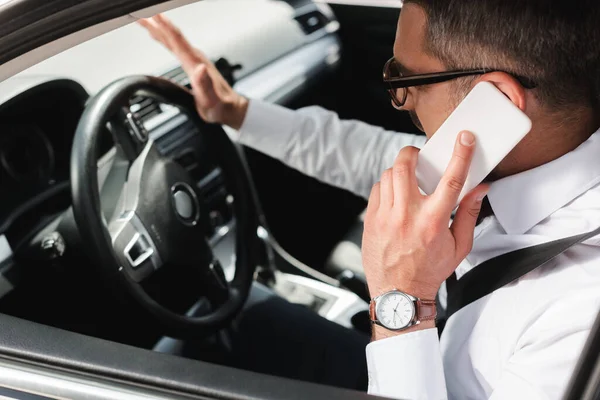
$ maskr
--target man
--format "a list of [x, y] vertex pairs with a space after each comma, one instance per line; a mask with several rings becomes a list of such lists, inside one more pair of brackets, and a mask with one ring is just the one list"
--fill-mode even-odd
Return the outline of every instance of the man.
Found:
[[[416, 124], [430, 137], [477, 82], [490, 81], [533, 120], [533, 130], [495, 169], [488, 184], [479, 186], [463, 200], [449, 229], [448, 221], [465, 179], [476, 140], [470, 132], [461, 132], [446, 174], [433, 196], [422, 196], [418, 191], [414, 171], [418, 150], [406, 145], [422, 145], [418, 138], [387, 132], [356, 122], [339, 121], [334, 114], [314, 108], [294, 112], [244, 99], [232, 90], [199, 51], [193, 49], [169, 22], [159, 17], [143, 23], [155, 37], [175, 53], [190, 76], [201, 116], [210, 121], [224, 123], [240, 130], [239, 140], [315, 177], [366, 196], [372, 186], [363, 238], [363, 262], [371, 295], [377, 297], [397, 290], [425, 301], [433, 299], [441, 286], [440, 298], [446, 298], [442, 282], [455, 271], [458, 278], [485, 261], [514, 250], [585, 232], [600, 226], [600, 139], [599, 100], [600, 32], [597, 28], [600, 6], [595, 0], [582, 0], [572, 3], [554, 0], [407, 0], [400, 15], [393, 59], [386, 66], [387, 74], [397, 77], [444, 71], [486, 69], [490, 72], [433, 84], [390, 91], [394, 105], [410, 112]], [[367, 348], [371, 393], [409, 399], [468, 398], [486, 399], [559, 398], [566, 386], [600, 304], [600, 240], [596, 238], [574, 247], [535, 271], [460, 310], [450, 318], [439, 342], [434, 322], [426, 317], [420, 324], [397, 332], [374, 324], [373, 341]], [[492, 209], [476, 227], [477, 218], [486, 192]]]

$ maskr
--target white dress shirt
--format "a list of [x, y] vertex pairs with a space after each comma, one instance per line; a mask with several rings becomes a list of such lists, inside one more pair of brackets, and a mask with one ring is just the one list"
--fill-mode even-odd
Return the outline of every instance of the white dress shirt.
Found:
[[[371, 343], [367, 348], [370, 393], [396, 398], [413, 399], [554, 399], [561, 398], [600, 307], [600, 238], [594, 238], [572, 248], [537, 270], [458, 311], [448, 321], [440, 341], [435, 329], [419, 331]], [[476, 228], [473, 250], [456, 271], [459, 279], [467, 272], [488, 259], [518, 249], [590, 231], [600, 226], [600, 131], [571, 153], [543, 166], [494, 182], [488, 196], [495, 215], [486, 218]], [[356, 121], [341, 121], [336, 114], [316, 107], [294, 111], [251, 100], [247, 116], [239, 134], [240, 142], [280, 160], [288, 165], [320, 180], [366, 197], [385, 169], [391, 166], [400, 149], [406, 145], [423, 146], [424, 137], [391, 132]]]

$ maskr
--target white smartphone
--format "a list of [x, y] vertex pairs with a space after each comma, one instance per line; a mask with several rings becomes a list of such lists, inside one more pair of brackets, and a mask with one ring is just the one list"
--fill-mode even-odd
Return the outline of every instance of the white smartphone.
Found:
[[531, 129], [532, 124], [530, 119], [505, 95], [492, 84], [488, 82], [482, 82], [477, 84], [419, 152], [416, 174], [419, 187], [426, 194], [432, 194], [438, 185], [451, 159], [458, 134], [466, 130], [472, 132], [476, 138], [476, 147], [466, 183], [456, 205], [458, 206], [463, 197], [483, 181], [490, 173], [526, 135]]

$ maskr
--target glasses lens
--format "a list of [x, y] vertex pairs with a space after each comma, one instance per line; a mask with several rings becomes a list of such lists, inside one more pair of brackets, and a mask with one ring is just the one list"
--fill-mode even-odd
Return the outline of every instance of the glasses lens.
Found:
[[[384, 81], [387, 81], [402, 77], [403, 76], [394, 58], [392, 58], [384, 65], [384, 74], [383, 72]], [[397, 109], [403, 106], [406, 100], [406, 89], [404, 88], [399, 89], [393, 88], [390, 84], [390, 87], [388, 91], [392, 100], [393, 104]]]

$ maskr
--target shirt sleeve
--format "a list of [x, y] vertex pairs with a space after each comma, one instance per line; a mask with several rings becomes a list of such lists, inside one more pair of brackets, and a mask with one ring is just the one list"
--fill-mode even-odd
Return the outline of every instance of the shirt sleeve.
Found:
[[400, 399], [425, 399], [430, 400], [447, 399], [447, 392], [440, 346], [437, 329], [428, 329], [372, 342], [367, 347], [366, 351], [369, 376], [369, 394]]
[[[474, 382], [468, 393], [460, 383], [452, 382], [446, 386], [443, 359], [436, 329], [423, 330], [370, 343], [367, 347], [367, 361], [369, 376], [369, 394], [401, 399], [458, 399], [467, 398], [497, 400], [528, 399], [535, 400], [561, 399], [572, 375], [597, 314], [598, 304], [597, 295], [588, 293], [565, 295], [555, 302], [543, 303], [539, 313], [533, 313], [509, 358], [505, 360], [490, 359], [490, 366], [502, 364], [497, 380]], [[446, 368], [460, 367], [450, 360], [446, 360]], [[474, 376], [484, 376], [475, 368]], [[459, 368], [471, 368], [465, 365]]]
[[356, 120], [341, 120], [336, 113], [317, 107], [309, 107], [294, 111], [275, 105], [251, 99], [245, 120], [238, 134], [240, 143], [277, 159], [289, 166], [321, 181], [350, 191], [365, 198], [369, 197], [372, 186], [379, 180], [384, 170], [391, 167], [400, 149], [406, 146], [422, 147], [426, 140], [424, 136], [389, 131]]

